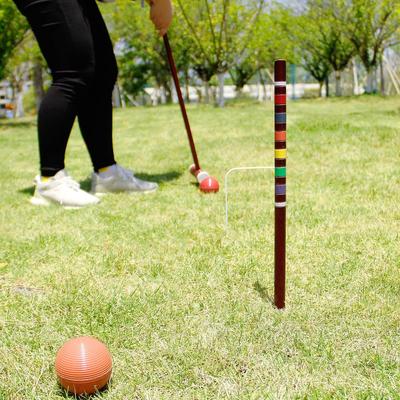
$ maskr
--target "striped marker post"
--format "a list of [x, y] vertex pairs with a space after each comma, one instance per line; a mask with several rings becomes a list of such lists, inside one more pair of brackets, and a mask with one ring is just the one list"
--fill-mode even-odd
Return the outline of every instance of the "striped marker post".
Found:
[[274, 277], [274, 303], [277, 308], [281, 309], [285, 307], [285, 286], [286, 264], [286, 158], [287, 154], [286, 145], [286, 60], [276, 60], [274, 66], [274, 100], [275, 108], [274, 112], [275, 132], [275, 227], [274, 262], [275, 266]]

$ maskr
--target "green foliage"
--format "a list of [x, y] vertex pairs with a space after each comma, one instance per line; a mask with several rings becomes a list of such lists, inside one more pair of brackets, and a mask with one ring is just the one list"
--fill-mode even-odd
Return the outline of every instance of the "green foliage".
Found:
[[[228, 72], [238, 91], [259, 71], [272, 71], [273, 61], [278, 58], [285, 58], [291, 63], [300, 64], [322, 85], [332, 71], [336, 71], [337, 80], [352, 58], [358, 55], [368, 73], [374, 71], [381, 60], [385, 48], [398, 44], [400, 40], [400, 0], [306, 0], [298, 3], [260, 0], [175, 0], [175, 15], [169, 34], [178, 70], [188, 86], [192, 77], [199, 77], [206, 85], [206, 99], [215, 74]], [[168, 98], [172, 98], [171, 78], [162, 40], [157, 34], [149, 18], [149, 7], [141, 8], [140, 1], [120, 0], [113, 4], [99, 5], [107, 22], [114, 42], [119, 44], [118, 58], [121, 84], [125, 91], [133, 96], [139, 95], [147, 85], [164, 88]], [[19, 72], [21, 63], [41, 64], [45, 69], [45, 63], [31, 34], [26, 35], [28, 28], [27, 23], [10, 0], [3, 0], [0, 5], [0, 79], [6, 75], [14, 79]]]
[[158, 35], [148, 17], [148, 8], [142, 9], [139, 4], [135, 4], [130, 0], [121, 0], [116, 5], [113, 11], [113, 24], [112, 35], [115, 41], [119, 40], [122, 48], [121, 54], [118, 58], [120, 69], [120, 76], [124, 90], [129, 94], [136, 95], [140, 93], [148, 83], [158, 86], [163, 86], [170, 95], [170, 74], [162, 39]]
[[240, 91], [256, 72], [257, 70], [256, 64], [250, 59], [248, 58], [243, 61], [244, 62], [239, 63], [235, 63], [230, 70], [230, 75], [236, 87], [236, 90]]
[[296, 18], [294, 29], [294, 34], [299, 44], [299, 50], [301, 54], [303, 66], [321, 85], [327, 78], [332, 70], [338, 72], [344, 70], [355, 53], [355, 50], [353, 45], [346, 35], [340, 23], [338, 23], [346, 12], [339, 5], [337, 0], [307, 0], [302, 14]]
[[144, 63], [140, 63], [136, 58], [137, 54], [130, 52], [126, 52], [120, 59], [120, 77], [122, 81], [122, 86], [126, 93], [136, 96], [142, 93], [147, 86], [147, 82], [152, 78], [150, 73], [151, 67]]
[[29, 28], [25, 18], [20, 13], [12, 1], [13, 0], [1, 0], [0, 5], [0, 81], [5, 75], [5, 69], [11, 55], [23, 38]]
[[253, 40], [260, 16], [264, 8], [264, 0], [252, 0], [248, 2], [220, 0], [212, 2], [201, 0], [182, 1], [177, 0], [177, 17], [185, 22], [184, 29], [185, 37], [190, 38], [190, 46], [191, 62], [193, 67], [202, 79], [208, 82], [214, 74], [228, 71], [233, 65], [244, 64], [249, 64], [248, 53], [254, 49]]
[[23, 63], [28, 63], [30, 64], [37, 63], [41, 64], [44, 69], [46, 67], [46, 63], [41, 52], [36, 39], [32, 32], [29, 28], [23, 37], [18, 44], [13, 50], [8, 59], [5, 70], [8, 75], [12, 75], [13, 71], [19, 67]]
[[296, 41], [299, 45], [297, 49], [298, 55], [305, 70], [309, 72], [321, 85], [329, 75], [332, 69], [326, 57], [326, 46], [319, 27], [319, 23], [315, 21], [310, 12], [305, 12], [305, 13], [295, 18], [295, 22], [291, 28], [291, 32]]
[[398, 38], [400, 22], [400, 2], [396, 0], [341, 0], [340, 3], [345, 10], [345, 12], [340, 20], [349, 39], [353, 44], [367, 71], [369, 71], [377, 66], [383, 53], [384, 49], [389, 47], [395, 43]]
[[[399, 8], [397, 0], [382, 0], [378, 2], [370, 0], [307, 0], [300, 9], [292, 4], [284, 6], [278, 3], [267, 4], [260, 0], [243, 1], [176, 0], [175, 16], [170, 34], [178, 69], [189, 76], [189, 70], [193, 70], [206, 84], [206, 90], [215, 74], [228, 71], [239, 92], [257, 71], [265, 69], [271, 70], [275, 59], [284, 58], [293, 63], [300, 63], [322, 85], [332, 71], [337, 71], [336, 77], [340, 80], [340, 72], [346, 68], [351, 58], [358, 54], [366, 65], [365, 58], [372, 56], [393, 43], [398, 37], [398, 26]], [[125, 7], [117, 5], [116, 19], [121, 22], [114, 26], [118, 38], [128, 38], [130, 52], [129, 57], [121, 58], [121, 71], [125, 81], [134, 80], [124, 86], [130, 90], [140, 90], [147, 83], [169, 87], [169, 73], [159, 38], [154, 33], [154, 29], [148, 19], [148, 9], [142, 10], [123, 0]], [[382, 39], [378, 44], [371, 40], [371, 33], [375, 29]], [[364, 43], [355, 41], [353, 35]], [[146, 33], [139, 36], [138, 31]], [[131, 73], [126, 73], [128, 69], [132, 69]]]
[[256, 72], [265, 68], [272, 70], [274, 61], [279, 58], [283, 58], [291, 61], [295, 60], [294, 50], [295, 42], [291, 40], [288, 27], [293, 23], [294, 18], [290, 11], [278, 5], [274, 5], [263, 10], [254, 25], [248, 44], [243, 50], [241, 56], [234, 56], [234, 61], [231, 67], [230, 72], [232, 78], [239, 91], [251, 78]]
[[342, 21], [347, 12], [338, 4], [338, 0], [308, 0], [308, 7], [307, 18], [310, 24], [315, 24], [316, 30], [312, 33], [317, 36], [315, 39], [319, 41], [324, 53], [326, 60], [330, 65], [334, 71], [340, 71], [344, 70], [355, 53], [355, 49], [348, 37], [346, 36], [345, 31], [339, 21]]

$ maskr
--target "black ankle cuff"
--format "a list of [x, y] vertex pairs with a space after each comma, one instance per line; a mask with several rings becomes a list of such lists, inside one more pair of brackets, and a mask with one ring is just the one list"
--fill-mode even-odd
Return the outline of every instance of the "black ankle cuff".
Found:
[[41, 176], [48, 177], [52, 177], [55, 175], [64, 168], [56, 168], [44, 167], [40, 169]]

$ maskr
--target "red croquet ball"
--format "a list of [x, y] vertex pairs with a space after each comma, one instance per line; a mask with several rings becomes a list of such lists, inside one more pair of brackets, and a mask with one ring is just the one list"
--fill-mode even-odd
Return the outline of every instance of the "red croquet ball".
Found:
[[216, 178], [212, 177], [208, 177], [200, 182], [200, 190], [205, 193], [217, 193], [219, 190], [219, 184]]
[[67, 341], [59, 350], [56, 355], [55, 366], [56, 371], [60, 384], [67, 390], [76, 395], [87, 394], [91, 394], [103, 388], [110, 379], [112, 370], [112, 357], [106, 346], [98, 340], [92, 337], [79, 337]]

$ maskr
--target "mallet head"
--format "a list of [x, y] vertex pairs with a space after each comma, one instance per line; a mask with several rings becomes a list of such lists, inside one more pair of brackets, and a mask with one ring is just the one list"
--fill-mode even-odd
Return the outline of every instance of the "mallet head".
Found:
[[197, 176], [197, 175], [200, 170], [196, 169], [196, 168], [195, 164], [193, 164], [189, 167], [189, 171], [193, 176]]
[[197, 180], [199, 183], [200, 185], [202, 181], [209, 177], [209, 176], [208, 172], [201, 170], [197, 173], [196, 177], [197, 179]]

